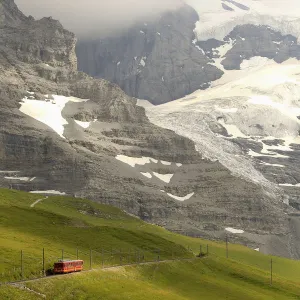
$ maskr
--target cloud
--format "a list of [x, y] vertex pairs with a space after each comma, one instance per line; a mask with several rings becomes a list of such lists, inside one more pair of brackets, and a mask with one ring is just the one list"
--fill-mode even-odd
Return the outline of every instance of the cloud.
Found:
[[97, 34], [103, 35], [121, 28], [125, 28], [137, 21], [152, 18], [168, 10], [176, 9], [181, 5], [183, 0], [50, 0], [15, 0], [16, 3], [25, 14], [34, 16], [36, 18], [52, 16], [54, 19], [58, 19], [66, 28], [74, 32], [79, 36], [83, 37], [89, 35]]

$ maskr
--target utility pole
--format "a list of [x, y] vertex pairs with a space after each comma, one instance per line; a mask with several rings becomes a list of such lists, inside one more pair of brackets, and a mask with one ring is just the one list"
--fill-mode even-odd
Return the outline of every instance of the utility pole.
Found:
[[227, 260], [229, 256], [228, 249], [228, 237], [226, 234], [226, 256]]
[[271, 273], [270, 280], [270, 285], [274, 284], [273, 283], [273, 260], [271, 257], [270, 269]]
[[24, 276], [23, 271], [23, 250], [21, 250], [21, 278], [23, 279]]
[[103, 247], [101, 251], [102, 253], [102, 257], [101, 255], [102, 259], [102, 268], [104, 268], [104, 250]]
[[43, 248], [42, 260], [44, 261], [42, 263], [43, 267], [43, 276], [45, 276], [45, 249]]
[[77, 247], [76, 252], [76, 257], [78, 261], [79, 258], [79, 251]]
[[90, 248], [90, 271], [92, 268], [92, 251]]

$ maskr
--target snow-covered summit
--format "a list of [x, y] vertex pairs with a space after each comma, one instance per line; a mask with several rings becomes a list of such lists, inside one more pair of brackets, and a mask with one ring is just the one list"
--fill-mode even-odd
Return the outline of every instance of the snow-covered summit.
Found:
[[213, 0], [209, 1], [187, 0], [185, 1], [194, 8], [198, 12], [200, 19], [196, 24], [195, 34], [199, 40], [206, 40], [213, 38], [221, 40], [232, 31], [235, 26], [247, 24], [271, 26], [275, 30], [279, 31], [283, 34], [291, 34], [299, 38], [300, 34], [300, 2], [296, 0], [240, 0], [236, 1], [228, 0]]

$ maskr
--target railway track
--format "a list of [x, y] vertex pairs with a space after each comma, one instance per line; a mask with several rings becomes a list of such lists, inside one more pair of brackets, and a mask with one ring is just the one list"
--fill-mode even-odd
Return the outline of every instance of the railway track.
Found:
[[7, 285], [15, 286], [28, 283], [31, 282], [42, 280], [46, 280], [52, 278], [63, 278], [72, 276], [77, 275], [81, 273], [87, 273], [99, 270], [111, 270], [126, 267], [144, 265], [152, 265], [164, 263], [168, 262], [181, 261], [192, 261], [198, 259], [200, 259], [196, 257], [193, 258], [177, 259], [160, 260], [143, 262], [137, 263], [127, 264], [115, 266], [109, 266], [101, 268], [93, 268], [88, 270], [84, 270], [80, 272], [75, 272], [67, 274], [59, 274], [55, 275], [43, 276], [31, 279], [27, 279], [2, 283], [0, 283], [0, 286]]

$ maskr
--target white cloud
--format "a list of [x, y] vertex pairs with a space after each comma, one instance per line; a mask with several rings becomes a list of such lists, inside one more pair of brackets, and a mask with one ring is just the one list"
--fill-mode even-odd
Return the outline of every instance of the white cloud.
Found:
[[114, 30], [128, 26], [138, 20], [144, 20], [160, 14], [168, 10], [174, 9], [183, 4], [182, 0], [112, 0], [108, 1], [100, 0], [50, 0], [16, 0], [15, 2], [24, 13], [38, 18], [50, 16], [58, 20], [68, 29], [75, 32], [78, 35], [82, 35], [91, 34], [96, 32], [101, 34], [108, 33]]

